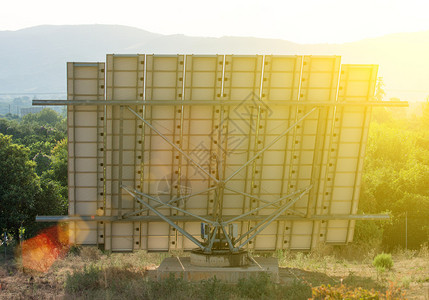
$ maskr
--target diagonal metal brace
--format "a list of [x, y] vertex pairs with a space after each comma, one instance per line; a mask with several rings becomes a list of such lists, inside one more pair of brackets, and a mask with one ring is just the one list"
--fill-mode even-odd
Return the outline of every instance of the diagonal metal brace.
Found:
[[[276, 200], [263, 205], [254, 209], [243, 214], [228, 220], [224, 222], [222, 222], [222, 225], [226, 225], [233, 222], [238, 220], [242, 218], [258, 211], [272, 205], [274, 206], [277, 203], [288, 198], [294, 197], [296, 195], [306, 191], [310, 189], [311, 187], [311, 186], [307, 188], [303, 190], [304, 189], [299, 190], [287, 195], [280, 198]], [[280, 209], [284, 208], [282, 207], [278, 208]]]
[[139, 202], [150, 210], [158, 216], [177, 230], [189, 239], [200, 248], [205, 251], [205, 248], [200, 242], [187, 232], [168, 218], [161, 213], [150, 205], [144, 201], [139, 197], [127, 189], [123, 187], [125, 191], [126, 191], [131, 195]]
[[234, 173], [229, 176], [224, 182], [225, 183], [229, 181], [240, 172], [240, 171], [251, 163], [267, 150], [279, 140], [283, 137], [296, 126], [305, 119], [313, 112], [320, 107], [315, 107], [312, 109], [288, 128], [284, 131], [272, 141], [265, 147], [256, 154], [248, 161], [243, 165], [237, 169]]
[[200, 169], [208, 176], [217, 183], [220, 181], [213, 176], [205, 169], [198, 163], [195, 161], [181, 149], [172, 142], [164, 135], [159, 131], [151, 124], [147, 121], [141, 116], [139, 114], [129, 107], [128, 106], [128, 110], [141, 120], [150, 128], [169, 144], [178, 151], [188, 160], [193, 164]]
[[[145, 198], [152, 200], [161, 205], [158, 206], [166, 206], [172, 209], [182, 212], [202, 221], [213, 225], [213, 226], [218, 222], [215, 222], [199, 216], [187, 211], [172, 205], [165, 203], [164, 203], [160, 200], [150, 195], [143, 193], [140, 192], [136, 190], [130, 191], [131, 190], [127, 187], [122, 185], [121, 187], [127, 192], [138, 200], [142, 200], [138, 202], [144, 201], [135, 194], [137, 194], [144, 197]], [[154, 210], [156, 208], [152, 206], [151, 206]]]
[[[282, 208], [281, 208], [260, 222], [253, 228], [251, 229], [240, 237], [236, 242], [237, 243], [253, 231], [255, 231], [249, 238], [236, 248], [240, 249], [244, 246], [258, 234], [263, 230], [285, 211], [291, 207], [296, 201], [300, 199], [310, 190], [312, 186], [310, 186], [307, 188], [299, 195], [293, 200], [289, 202]], [[262, 227], [259, 229], [257, 228]]]

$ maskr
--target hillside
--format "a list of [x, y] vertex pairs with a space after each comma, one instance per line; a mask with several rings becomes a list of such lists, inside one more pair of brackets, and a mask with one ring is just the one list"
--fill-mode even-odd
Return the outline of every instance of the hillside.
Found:
[[368, 63], [380, 65], [380, 74], [384, 79], [388, 93], [387, 97], [397, 97], [402, 100], [415, 101], [423, 100], [429, 93], [429, 60], [425, 58], [429, 50], [429, 32], [393, 34], [377, 38], [342, 44], [298, 44], [283, 40], [246, 37], [232, 37], [210, 38], [179, 35], [161, 35], [130, 27], [115, 25], [80, 25], [58, 26], [45, 25], [14, 31], [0, 31], [0, 93], [66, 92], [65, 70], [67, 61], [104, 61], [106, 53], [149, 53], [170, 54], [183, 53], [206, 54], [284, 54], [341, 55], [344, 63]]

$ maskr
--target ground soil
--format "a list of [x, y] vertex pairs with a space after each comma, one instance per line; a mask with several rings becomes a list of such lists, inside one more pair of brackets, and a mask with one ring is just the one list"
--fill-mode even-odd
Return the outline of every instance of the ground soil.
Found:
[[[303, 281], [314, 287], [323, 284], [337, 285], [341, 283], [385, 292], [388, 288], [397, 288], [406, 293], [405, 299], [424, 299], [429, 291], [429, 257], [419, 255], [411, 253], [407, 255], [394, 255], [394, 268], [381, 274], [375, 270], [370, 261], [350, 261], [329, 256], [319, 257], [308, 255], [302, 255], [279, 258], [280, 266], [279, 274], [281, 284], [289, 284], [295, 280]], [[65, 279], [67, 275], [91, 263], [106, 264], [114, 264], [135, 273], [144, 275], [144, 270], [155, 269], [159, 263], [166, 254], [159, 255], [146, 253], [137, 255], [133, 253], [105, 255], [94, 251], [88, 255], [70, 255], [55, 262], [47, 272], [39, 272], [23, 269], [19, 259], [10, 256], [6, 261], [0, 259], [0, 299], [72, 299], [76, 297], [66, 293], [65, 284]]]

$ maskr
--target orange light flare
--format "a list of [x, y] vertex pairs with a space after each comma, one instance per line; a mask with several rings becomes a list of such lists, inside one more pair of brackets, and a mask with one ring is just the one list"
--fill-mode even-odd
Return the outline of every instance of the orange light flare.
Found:
[[36, 236], [30, 239], [23, 241], [21, 251], [22, 249], [22, 263], [24, 268], [31, 269], [36, 271], [45, 272], [49, 270], [49, 269], [56, 260], [60, 258], [64, 258], [69, 249], [69, 244], [68, 231], [66, 227], [61, 225], [56, 225], [43, 230]]

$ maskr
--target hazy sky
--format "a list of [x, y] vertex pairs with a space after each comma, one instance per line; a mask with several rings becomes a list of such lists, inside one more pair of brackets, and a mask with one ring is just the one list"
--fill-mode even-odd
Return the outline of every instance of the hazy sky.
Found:
[[249, 36], [285, 39], [301, 43], [340, 42], [352, 41], [391, 33], [429, 30], [429, 0], [358, 0], [354, 1], [342, 0], [315, 0], [275, 1], [271, 0], [257, 1], [250, 0], [242, 1], [227, 0], [209, 1], [200, 0], [182, 1], [162, 1], [158, 0], [148, 1], [75, 0], [71, 1], [51, 0], [0, 0], [0, 30], [15, 30], [43, 24], [116, 24], [132, 26], [161, 34], [183, 34], [197, 36]]

